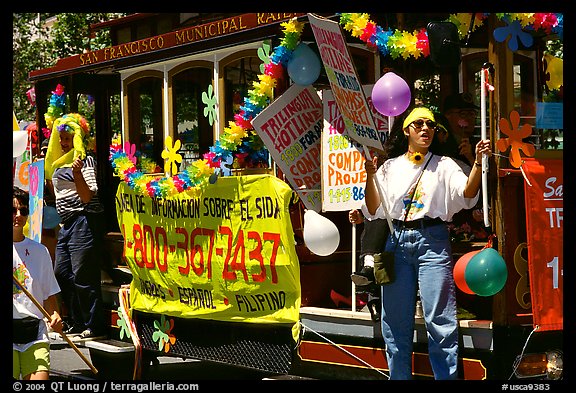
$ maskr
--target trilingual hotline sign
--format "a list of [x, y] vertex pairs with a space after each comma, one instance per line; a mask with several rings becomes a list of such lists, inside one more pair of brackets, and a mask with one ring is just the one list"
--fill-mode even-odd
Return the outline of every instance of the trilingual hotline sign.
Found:
[[361, 145], [383, 150], [381, 141], [365, 95], [358, 77], [345, 40], [338, 23], [327, 19], [317, 17], [312, 14], [307, 15], [314, 34], [321, 58], [328, 77], [332, 92], [342, 115], [350, 136]]
[[266, 146], [275, 162], [279, 166], [294, 189], [298, 190], [300, 198], [307, 209], [321, 212], [321, 153], [320, 142], [322, 131], [322, 102], [315, 89], [309, 86], [304, 87], [294, 84], [270, 105], [257, 115], [252, 121], [252, 125]]

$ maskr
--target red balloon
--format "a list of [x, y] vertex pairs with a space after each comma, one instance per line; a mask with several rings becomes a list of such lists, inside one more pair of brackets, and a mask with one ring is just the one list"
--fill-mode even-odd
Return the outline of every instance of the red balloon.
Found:
[[472, 251], [462, 255], [456, 263], [454, 267], [453, 274], [455, 282], [458, 288], [463, 292], [469, 294], [476, 294], [469, 287], [465, 279], [465, 273], [466, 267], [471, 258], [477, 254], [482, 250], [475, 250], [477, 251]]

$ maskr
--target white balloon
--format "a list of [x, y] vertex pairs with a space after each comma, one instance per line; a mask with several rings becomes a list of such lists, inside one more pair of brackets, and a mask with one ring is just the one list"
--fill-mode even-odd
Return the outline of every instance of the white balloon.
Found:
[[333, 222], [312, 210], [306, 210], [304, 214], [304, 224], [303, 233], [304, 241], [309, 250], [313, 253], [320, 256], [326, 256], [331, 254], [338, 248], [340, 240], [340, 235], [338, 229]]
[[17, 157], [23, 154], [26, 149], [28, 142], [28, 131], [13, 131], [13, 157]]

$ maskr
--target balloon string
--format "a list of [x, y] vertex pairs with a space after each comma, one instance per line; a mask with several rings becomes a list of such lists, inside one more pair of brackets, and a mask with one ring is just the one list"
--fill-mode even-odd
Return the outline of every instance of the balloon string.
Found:
[[[521, 164], [519, 168], [524, 178], [529, 186], [532, 187], [532, 185], [527, 176], [522, 166], [524, 166]], [[522, 163], [524, 162], [523, 160]]]
[[[392, 219], [387, 209], [384, 197], [384, 195], [379, 182], [378, 182], [377, 178], [373, 178], [374, 185], [375, 185], [379, 195], [381, 203], [382, 208], [383, 208], [386, 219], [388, 223], [389, 227], [391, 233], [394, 233], [394, 229]], [[372, 157], [369, 150], [367, 146], [363, 145], [363, 149], [366, 157], [366, 160], [372, 160]]]
[[495, 237], [494, 233], [493, 235], [492, 233], [488, 238], [486, 246], [485, 245], [484, 249], [488, 248], [492, 248], [493, 246], [493, 240]]

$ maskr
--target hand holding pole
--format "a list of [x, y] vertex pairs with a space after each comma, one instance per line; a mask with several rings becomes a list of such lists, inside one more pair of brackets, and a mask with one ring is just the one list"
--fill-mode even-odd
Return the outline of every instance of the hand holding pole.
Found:
[[[39, 302], [24, 286], [13, 273], [13, 280], [22, 290], [26, 295], [42, 313], [46, 318], [51, 319], [50, 315], [43, 307]], [[64, 340], [68, 343], [81, 358], [92, 371], [95, 375], [99, 372], [84, 355], [79, 349], [70, 339], [63, 331], [60, 334]]]
[[[386, 206], [384, 199], [383, 191], [382, 190], [379, 183], [375, 177], [373, 180], [377, 189], [380, 198], [381, 204], [383, 208], [391, 233], [394, 233], [394, 229], [393, 225], [392, 220]], [[365, 154], [367, 160], [372, 160], [372, 158], [367, 146], [363, 146], [363, 147]]]

